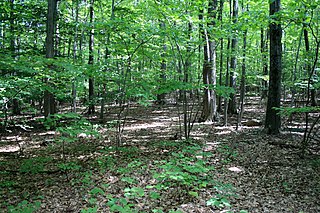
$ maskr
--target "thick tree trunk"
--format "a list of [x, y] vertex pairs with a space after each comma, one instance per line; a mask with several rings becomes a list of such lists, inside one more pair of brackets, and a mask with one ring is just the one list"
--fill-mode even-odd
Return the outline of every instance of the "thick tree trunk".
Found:
[[267, 106], [265, 126], [266, 130], [268, 134], [279, 134], [281, 125], [281, 120], [280, 116], [275, 108], [280, 108], [281, 90], [282, 63], [282, 42], [281, 44], [282, 31], [277, 14], [280, 10], [280, 0], [274, 0], [270, 5], [270, 17], [275, 16], [273, 17], [269, 26], [270, 32], [270, 63], [269, 84], [269, 88]]
[[[88, 64], [93, 65], [94, 61], [94, 57], [93, 53], [94, 47], [94, 29], [93, 25], [94, 13], [94, 0], [91, 0], [90, 5], [89, 11], [90, 15], [89, 16], [91, 28], [90, 32], [89, 41], [89, 57]], [[92, 114], [95, 113], [94, 93], [94, 80], [93, 76], [90, 76], [89, 79], [89, 105], [88, 114]]]
[[[46, 58], [53, 58], [54, 56], [54, 42], [55, 22], [55, 14], [57, 2], [56, 0], [48, 0], [47, 22], [46, 31], [47, 31], [46, 44]], [[55, 99], [53, 94], [47, 90], [44, 93], [44, 113], [45, 117], [47, 117], [51, 114], [55, 114]], [[48, 79], [44, 79], [45, 83], [49, 85], [49, 81]], [[53, 69], [53, 65], [49, 65], [48, 69]]]

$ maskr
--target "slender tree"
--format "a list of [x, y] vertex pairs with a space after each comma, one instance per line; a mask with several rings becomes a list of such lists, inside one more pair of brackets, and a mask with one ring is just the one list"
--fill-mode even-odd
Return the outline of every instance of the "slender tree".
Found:
[[[261, 27], [260, 36], [260, 49], [262, 57], [262, 74], [263, 76], [267, 76], [268, 74], [268, 68], [267, 53], [268, 55], [267, 45], [269, 34], [268, 29], [265, 34], [265, 30], [262, 28]], [[268, 87], [268, 83], [267, 79], [263, 78], [262, 81], [262, 85], [261, 100], [266, 98], [267, 97]]]
[[[219, 85], [222, 86], [223, 84], [223, 80], [222, 76], [223, 72], [223, 48], [224, 44], [223, 37], [221, 37], [220, 40], [220, 50], [219, 73]], [[220, 0], [219, 3], [218, 15], [218, 19], [220, 23], [220, 28], [222, 32], [223, 29], [222, 21], [223, 15], [223, 10], [224, 0]], [[217, 110], [218, 112], [222, 112], [222, 96], [219, 96], [218, 99], [218, 106]]]
[[[10, 0], [10, 51], [13, 58], [17, 57], [16, 56], [16, 50], [15, 27], [15, 19], [14, 4], [14, 0]], [[13, 98], [12, 102], [13, 106], [13, 113], [14, 115], [18, 115], [21, 114], [20, 104], [19, 103], [19, 99], [17, 98]], [[17, 72], [13, 71], [12, 75], [16, 75], [16, 73]]]
[[[247, 43], [247, 39], [248, 29], [245, 29], [243, 33], [243, 44], [242, 63], [242, 67], [240, 87], [240, 94], [239, 105], [239, 109], [237, 127], [240, 125], [241, 125], [241, 121], [243, 116], [244, 111], [245, 95], [246, 77], [246, 59]], [[247, 9], [245, 9], [244, 5], [242, 5], [242, 11], [248, 10], [248, 6], [247, 4]]]
[[[303, 31], [305, 44], [306, 54], [308, 58], [310, 55], [310, 49], [309, 38], [308, 34], [309, 34], [307, 29], [307, 25], [305, 23], [303, 26]], [[315, 90], [313, 86], [311, 90], [310, 89], [310, 94], [311, 106], [317, 106], [316, 90]], [[312, 72], [312, 67], [309, 61], [308, 63], [307, 61], [306, 70], [309, 72], [308, 75], [313, 75], [316, 74]], [[310, 95], [308, 94], [307, 94], [308, 96]], [[312, 80], [311, 83], [313, 82]]]
[[[212, 34], [205, 29], [202, 32], [204, 43], [204, 55], [203, 72], [202, 77], [203, 75], [203, 82], [206, 86], [204, 90], [203, 103], [203, 107], [202, 114], [200, 120], [205, 121], [207, 120], [212, 121], [216, 119], [217, 113], [217, 102], [215, 90], [209, 87], [216, 85], [216, 43], [214, 39]], [[217, 0], [210, 0], [208, 6], [208, 16], [209, 20], [208, 25], [208, 30], [216, 25], [216, 21], [217, 5], [218, 4]]]
[[281, 44], [282, 31], [281, 27], [280, 20], [278, 13], [280, 10], [280, 0], [275, 0], [270, 3], [270, 8], [269, 6], [270, 11], [271, 23], [269, 24], [270, 36], [270, 63], [269, 82], [269, 86], [267, 106], [265, 125], [265, 128], [268, 134], [279, 134], [281, 125], [281, 120], [280, 116], [275, 108], [280, 108], [281, 90], [282, 64], [282, 42]]
[[[237, 30], [234, 31], [231, 41], [231, 50], [230, 73], [230, 87], [233, 87], [235, 90], [236, 88], [236, 69], [237, 63], [236, 52], [238, 43], [238, 39]], [[234, 25], [236, 25], [238, 21], [238, 0], [233, 0], [232, 13], [232, 21]], [[237, 113], [236, 100], [236, 95], [232, 93], [230, 96], [229, 107], [229, 109], [232, 114], [236, 114]]]
[[[89, 12], [89, 19], [90, 25], [89, 42], [89, 56], [88, 63], [89, 65], [93, 65], [94, 61], [94, 28], [93, 24], [94, 14], [94, 0], [92, 0], [90, 1]], [[88, 114], [92, 114], [95, 113], [94, 94], [94, 75], [93, 77], [90, 73], [89, 80], [89, 105]]]
[[[79, 12], [79, 4], [78, 0], [73, 0], [73, 4], [76, 6], [75, 11], [73, 9], [72, 12], [75, 18], [74, 38], [73, 45], [73, 62], [76, 63], [77, 55], [77, 48], [78, 34], [78, 30]], [[72, 107], [71, 105], [72, 112], [76, 112], [77, 103], [76, 101], [77, 97], [76, 82], [76, 78], [72, 79]], [[75, 16], [74, 14], [75, 13]]]
[[[160, 72], [159, 80], [160, 84], [163, 84], [165, 82], [166, 78], [166, 70], [167, 66], [165, 57], [167, 49], [167, 46], [165, 42], [165, 38], [163, 38], [163, 42], [162, 49], [161, 57]], [[165, 98], [166, 94], [164, 93], [162, 93], [157, 95], [157, 103], [161, 105], [165, 103]], [[163, 21], [161, 21], [160, 26], [161, 30], [165, 31], [165, 22]], [[165, 35], [165, 33], [162, 34]]]
[[[226, 63], [226, 71], [225, 86], [228, 87], [229, 85], [230, 67], [230, 53], [231, 39], [229, 35], [228, 37], [227, 44], [227, 48], [226, 50], [227, 54]], [[224, 100], [224, 125], [226, 126], [228, 122], [228, 114], [229, 102], [229, 98], [225, 97]], [[229, 0], [229, 18], [231, 21], [232, 15], [232, 0]]]

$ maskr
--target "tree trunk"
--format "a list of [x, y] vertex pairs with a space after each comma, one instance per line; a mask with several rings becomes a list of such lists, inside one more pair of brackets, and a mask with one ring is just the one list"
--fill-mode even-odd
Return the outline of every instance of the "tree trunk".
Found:
[[[300, 51], [302, 40], [303, 33], [304, 29], [302, 28], [299, 38], [298, 43], [296, 55], [295, 60], [294, 69], [292, 71], [292, 75], [291, 80], [293, 83], [293, 85], [291, 87], [291, 91], [292, 95], [291, 100], [291, 107], [294, 107], [295, 102], [296, 98], [296, 93], [297, 93], [296, 89], [296, 85], [294, 85], [296, 82], [297, 78], [297, 74], [299, 58]], [[291, 120], [292, 114], [291, 114], [289, 119]]]
[[[54, 56], [54, 42], [55, 22], [55, 14], [57, 2], [56, 0], [48, 0], [47, 22], [46, 29], [46, 58], [53, 58]], [[44, 95], [44, 114], [46, 118], [50, 115], [55, 113], [55, 99], [53, 94], [47, 90], [45, 90]], [[49, 85], [49, 81], [47, 78], [43, 81], [48, 85]], [[48, 69], [53, 69], [53, 65], [49, 65]]]
[[[306, 52], [306, 54], [309, 60], [310, 54], [310, 47], [308, 34], [307, 27], [304, 23], [304, 28], [303, 33], [304, 31], [304, 37]], [[310, 94], [306, 94], [309, 96], [310, 95], [311, 106], [317, 106], [317, 101], [315, 88], [314, 90], [313, 86], [310, 90]], [[312, 72], [312, 68], [310, 63], [308, 59], [306, 69], [308, 71], [308, 75], [311, 75], [316, 74]], [[312, 80], [311, 81], [311, 85], [313, 84], [313, 80]], [[311, 78], [312, 79], [312, 76]]]
[[[219, 85], [222, 86], [223, 84], [222, 80], [223, 66], [223, 38], [220, 38], [220, 53], [219, 70]], [[218, 11], [218, 19], [220, 23], [221, 27], [220, 29], [223, 30], [222, 27], [222, 20], [224, 0], [220, 0], [220, 2]], [[222, 96], [219, 96], [218, 99], [218, 103], [217, 110], [219, 113], [222, 112]]]
[[[204, 53], [203, 76], [203, 84], [206, 85], [204, 90], [202, 115], [201, 116], [200, 121], [212, 121], [216, 120], [217, 114], [217, 105], [216, 94], [214, 89], [210, 88], [212, 86], [216, 86], [216, 44], [211, 34], [210, 36], [204, 28], [202, 31], [203, 40], [205, 41], [204, 48]], [[216, 23], [215, 23], [217, 8], [217, 0], [209, 1], [208, 10], [208, 15], [211, 20], [208, 24], [208, 28], [214, 27]]]
[[[228, 110], [229, 100], [226, 96], [224, 99], [224, 126], [227, 126], [228, 122]], [[226, 64], [226, 73], [225, 86], [228, 87], [229, 85], [229, 79], [230, 67], [230, 63], [229, 65], [230, 59], [229, 54], [227, 55]], [[227, 52], [229, 53], [230, 48], [231, 40], [232, 39], [228, 38], [227, 47]]]
[[[94, 0], [91, 0], [90, 5], [89, 11], [90, 15], [89, 15], [91, 30], [90, 29], [89, 44], [89, 58], [88, 63], [89, 65], [93, 65], [94, 61], [94, 57], [93, 53], [94, 47], [94, 28], [93, 24], [94, 14]], [[95, 113], [94, 93], [94, 77], [91, 75], [89, 78], [89, 105], [88, 114], [92, 114]]]
[[[247, 35], [248, 31], [246, 28], [245, 31], [243, 33], [243, 42], [242, 67], [241, 79], [240, 88], [240, 92], [239, 109], [237, 125], [237, 129], [240, 124], [241, 126], [241, 121], [243, 116], [244, 110], [245, 96], [246, 72], [246, 57], [247, 39]], [[243, 13], [245, 10], [245, 9], [243, 5], [242, 6]], [[247, 11], [248, 9], [248, 4], [247, 6]]]
[[[236, 64], [237, 66], [236, 51], [238, 42], [237, 33], [235, 32], [231, 40], [231, 58], [230, 71], [231, 69], [230, 76], [230, 87], [234, 88], [235, 91], [236, 89]], [[229, 108], [230, 113], [235, 114], [237, 113], [236, 98], [236, 97], [235, 93], [230, 95]], [[238, 0], [233, 0], [232, 19], [233, 24], [236, 25], [238, 20]]]
[[269, 86], [267, 106], [265, 128], [268, 134], [279, 134], [281, 125], [281, 120], [280, 116], [275, 108], [280, 108], [281, 91], [282, 57], [282, 45], [281, 41], [282, 33], [281, 25], [279, 21], [280, 17], [277, 17], [277, 14], [280, 10], [280, 0], [276, 0], [270, 3], [270, 15], [272, 18], [271, 22], [269, 26], [270, 32], [270, 65], [269, 82]]
[[[163, 52], [161, 54], [162, 62], [161, 60], [160, 70], [160, 74], [159, 78], [160, 84], [162, 84], [166, 81], [166, 77], [165, 73], [167, 65], [166, 62], [165, 57], [167, 49], [167, 47], [165, 43], [165, 38], [162, 39], [164, 39], [163, 44]], [[162, 93], [157, 95], [157, 103], [161, 105], [163, 105], [165, 102], [165, 98], [166, 94], [164, 93]], [[165, 23], [161, 21], [160, 28], [165, 31]]]
[[[16, 50], [15, 33], [15, 26], [14, 5], [14, 0], [10, 0], [10, 49], [11, 55], [14, 59], [16, 56]], [[17, 98], [13, 98], [12, 102], [13, 106], [13, 111], [12, 111], [14, 115], [20, 115], [21, 113], [20, 105], [19, 103], [19, 99]], [[12, 72], [12, 75], [16, 75], [16, 71], [14, 69]]]
[[[269, 35], [268, 31], [267, 31], [265, 36], [264, 31], [264, 30], [265, 29], [261, 28], [261, 38], [260, 49], [262, 57], [262, 74], [263, 76], [267, 76], [268, 74], [268, 69], [267, 56], [268, 52], [267, 47], [267, 43]], [[261, 100], [266, 98], [267, 97], [268, 89], [268, 83], [267, 79], [263, 78], [262, 81], [262, 85]]]
[[[75, 31], [73, 45], [73, 62], [76, 63], [77, 55], [77, 51], [78, 29], [78, 25], [79, 9], [79, 5], [78, 0], [75, 0], [76, 7], [75, 16], [75, 23], [76, 23], [75, 27]], [[76, 113], [76, 109], [77, 105], [76, 101], [77, 97], [76, 82], [76, 78], [73, 78], [72, 85], [72, 107], [71, 105], [72, 112]]]
[[[102, 86], [103, 90], [102, 91], [101, 105], [100, 110], [100, 114], [99, 119], [100, 117], [100, 122], [104, 122], [105, 103], [106, 102], [107, 86], [105, 82], [104, 82]], [[108, 58], [110, 57], [110, 53], [108, 47], [108, 46], [110, 43], [110, 32], [108, 32], [106, 40], [105, 55], [105, 63], [107, 66], [108, 62]], [[112, 0], [111, 13], [110, 20], [113, 20], [114, 18], [115, 2], [116, 1]]]

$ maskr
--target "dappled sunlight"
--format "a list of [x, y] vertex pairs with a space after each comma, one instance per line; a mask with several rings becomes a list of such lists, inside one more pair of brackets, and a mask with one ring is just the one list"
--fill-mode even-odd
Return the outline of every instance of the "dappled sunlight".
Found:
[[217, 132], [213, 134], [220, 135], [224, 135], [232, 133], [232, 131], [230, 130], [224, 130], [226, 131]]
[[127, 126], [123, 129], [128, 130], [134, 130], [145, 129], [159, 127], [163, 127], [168, 126], [169, 123], [161, 122], [153, 122], [151, 123], [139, 124], [137, 125]]
[[35, 135], [42, 136], [55, 135], [56, 133], [56, 131], [45, 131], [47, 132], [43, 132], [34, 134]]
[[205, 152], [209, 152], [214, 150], [218, 148], [221, 143], [219, 142], [207, 142], [205, 148], [204, 146], [204, 150]]
[[0, 149], [0, 153], [12, 153], [20, 151], [20, 147], [17, 145], [3, 145], [5, 146], [1, 146]]
[[26, 139], [26, 137], [16, 136], [8, 136], [4, 138], [4, 140], [13, 141], [11, 142], [17, 141], [21, 141]]
[[229, 167], [228, 169], [229, 171], [237, 173], [244, 172], [244, 170], [239, 168], [240, 167], [233, 166], [235, 167]]

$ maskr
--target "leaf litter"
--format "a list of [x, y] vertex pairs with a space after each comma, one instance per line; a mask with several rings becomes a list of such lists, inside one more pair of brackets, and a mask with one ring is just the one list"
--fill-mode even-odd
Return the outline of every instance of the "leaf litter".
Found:
[[[0, 206], [4, 213], [8, 211], [10, 206], [16, 207], [26, 200], [30, 205], [40, 200], [41, 206], [34, 208], [36, 212], [179, 212], [320, 212], [320, 179], [319, 156], [312, 155], [307, 158], [300, 158], [298, 148], [302, 137], [285, 134], [278, 136], [266, 135], [258, 124], [250, 128], [243, 128], [237, 131], [232, 127], [233, 117], [230, 126], [225, 127], [208, 123], [195, 125], [192, 137], [197, 139], [191, 143], [178, 140], [179, 124], [176, 109], [166, 105], [162, 109], [155, 108], [147, 109], [138, 107], [129, 112], [129, 117], [123, 133], [122, 147], [115, 148], [116, 131], [111, 128], [102, 129], [102, 138], [96, 139], [85, 137], [64, 146], [65, 157], [61, 157], [63, 148], [61, 144], [52, 143], [44, 147], [40, 146], [43, 141], [55, 139], [56, 133], [35, 132], [36, 130], [14, 132], [1, 138], [0, 147], [20, 143], [26, 144], [22, 152], [15, 149], [12, 153], [1, 153], [0, 174], [1, 181]], [[194, 171], [190, 172], [188, 166], [183, 167], [177, 159], [187, 159], [191, 168], [197, 168], [199, 162], [205, 162], [205, 167], [211, 165], [214, 169], [203, 172]], [[195, 153], [181, 153], [182, 148], [195, 145], [202, 148]], [[244, 114], [248, 117], [258, 118], [253, 114]], [[200, 186], [192, 182], [200, 181]], [[18, 136], [24, 139], [18, 141]]]

